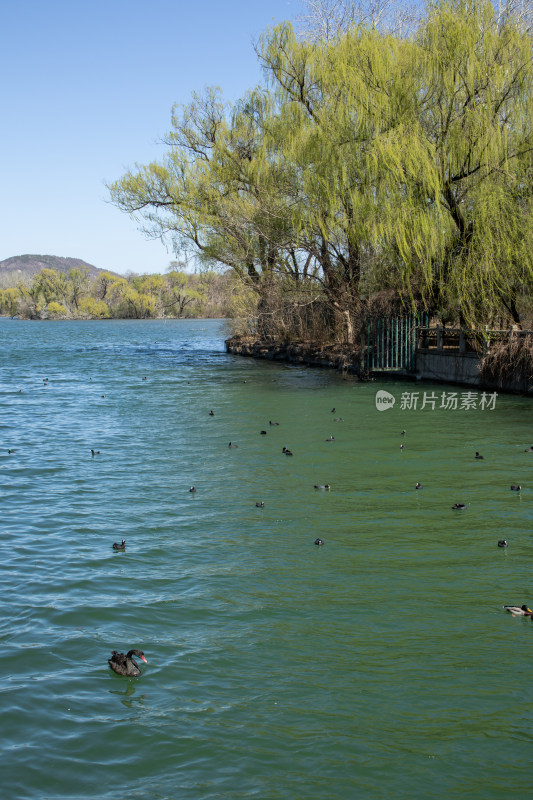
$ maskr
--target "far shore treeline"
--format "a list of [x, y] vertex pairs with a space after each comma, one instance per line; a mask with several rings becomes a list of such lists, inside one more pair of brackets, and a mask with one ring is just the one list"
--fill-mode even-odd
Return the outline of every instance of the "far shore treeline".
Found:
[[227, 317], [233, 314], [238, 306], [242, 288], [236, 284], [231, 273], [218, 274], [210, 270], [193, 275], [181, 269], [177, 262], [172, 262], [166, 274], [134, 275], [123, 277], [102, 270], [92, 279], [86, 266], [75, 267], [65, 272], [47, 267], [30, 278], [23, 281], [12, 278], [10, 282], [14, 284], [0, 290], [0, 315], [31, 319], [95, 319], [124, 318], [141, 319], [171, 317]]

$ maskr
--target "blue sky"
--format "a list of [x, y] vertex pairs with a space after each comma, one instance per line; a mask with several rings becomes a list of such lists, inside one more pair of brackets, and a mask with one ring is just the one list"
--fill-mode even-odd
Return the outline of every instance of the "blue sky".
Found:
[[221, 87], [227, 100], [235, 100], [262, 79], [252, 43], [267, 27], [285, 19], [294, 20], [304, 12], [304, 0], [188, 0], [94, 0], [90, 4], [73, 0], [19, 0], [3, 4], [0, 19], [0, 67], [2, 72], [0, 142], [1, 210], [0, 217], [0, 260], [28, 253], [80, 258], [96, 266], [124, 274], [129, 271], [140, 273], [164, 272], [175, 255], [159, 241], [147, 241], [132, 220], [107, 202], [105, 183], [120, 177], [129, 167], [161, 158], [165, 147], [157, 142], [169, 129], [172, 103], [188, 103], [192, 92], [213, 84]]

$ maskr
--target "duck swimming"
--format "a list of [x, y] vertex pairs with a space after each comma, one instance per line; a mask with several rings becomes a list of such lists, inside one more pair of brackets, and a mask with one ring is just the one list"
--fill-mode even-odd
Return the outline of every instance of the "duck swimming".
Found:
[[504, 605], [503, 608], [514, 616], [532, 616], [533, 613], [529, 607], [524, 604], [520, 607], [516, 606], [510, 606]]
[[318, 546], [322, 546], [324, 543], [322, 539], [321, 538], [317, 538], [314, 543], [314, 544]]
[[269, 425], [272, 426], [278, 426], [279, 424], [279, 422], [273, 421], [269, 421]]
[[484, 457], [478, 452], [476, 450], [475, 457], [475, 458], [479, 460], [483, 460]]
[[210, 410], [209, 414], [210, 416], [214, 416], [214, 411], [212, 410]]
[[331, 488], [329, 484], [324, 484], [326, 485], [314, 485], [314, 488], [320, 490], [330, 490], [330, 488]]
[[126, 540], [124, 539], [123, 538], [121, 543], [113, 543], [112, 549], [117, 551], [120, 550], [125, 550], [125, 546]]
[[196, 490], [195, 486], [191, 486], [189, 490], [190, 493], [195, 493], [196, 491]]
[[335, 438], [332, 434], [328, 439], [326, 439], [327, 442], [331, 442], [335, 440]]
[[423, 486], [418, 482], [417, 481], [415, 488], [415, 489], [419, 490], [417, 489], [423, 489]]
[[291, 450], [290, 450], [285, 447], [283, 447], [282, 452], [283, 453], [288, 456], [292, 456], [293, 454]]
[[497, 546], [501, 548], [504, 548], [508, 546], [508, 544], [507, 540], [498, 540]]
[[510, 488], [513, 491], [520, 491], [522, 487], [519, 485], [511, 485]]
[[96, 451], [93, 449], [91, 449], [91, 453], [93, 457], [100, 454], [100, 451]]
[[231, 442], [229, 442], [228, 447], [231, 448], [236, 448], [239, 446]]
[[467, 507], [467, 505], [462, 503], [455, 503], [451, 508], [454, 510], [465, 510]]
[[112, 655], [108, 662], [110, 666], [117, 674], [130, 677], [136, 677], [142, 674], [137, 664], [132, 657], [134, 655], [142, 660], [143, 662], [148, 663], [142, 650], [136, 649], [132, 649], [125, 655], [116, 651], [112, 651]]
[[263, 508], [265, 504], [264, 505], [264, 501], [260, 501], [255, 503], [256, 507], [261, 508]]

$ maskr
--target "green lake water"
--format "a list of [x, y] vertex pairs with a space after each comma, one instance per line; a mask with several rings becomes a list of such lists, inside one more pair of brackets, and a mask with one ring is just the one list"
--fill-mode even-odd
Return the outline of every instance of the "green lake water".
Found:
[[[502, 604], [533, 603], [533, 452], [532, 399], [424, 383], [359, 383], [338, 373], [230, 356], [224, 352], [225, 323], [217, 321], [26, 322], [0, 319], [0, 495], [2, 500], [0, 590], [1, 796], [7, 800], [121, 800], [127, 797], [143, 800], [437, 800], [524, 800], [533, 796], [533, 686], [529, 678], [533, 640], [533, 621], [504, 613]], [[148, 661], [138, 679], [119, 678], [106, 664], [111, 651], [143, 648]], [[389, 391], [396, 403], [386, 411], [376, 409], [376, 391]], [[113, 553], [111, 543], [126, 538], [126, 552]], [[466, 511], [452, 511], [455, 502], [466, 503]], [[330, 491], [316, 490], [313, 484], [330, 484]]]

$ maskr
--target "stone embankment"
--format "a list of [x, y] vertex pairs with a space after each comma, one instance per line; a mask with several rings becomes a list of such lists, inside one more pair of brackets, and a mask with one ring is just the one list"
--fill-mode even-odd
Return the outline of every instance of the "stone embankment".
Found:
[[312, 342], [267, 342], [263, 340], [235, 336], [225, 340], [226, 351], [233, 354], [275, 361], [281, 361], [312, 366], [331, 368], [356, 374], [360, 372], [360, 349], [339, 345], [322, 345]]
[[419, 347], [415, 348], [414, 369], [372, 369], [368, 371], [361, 369], [361, 352], [357, 346], [337, 345], [333, 344], [321, 345], [314, 342], [269, 342], [248, 337], [233, 336], [225, 341], [227, 352], [238, 355], [317, 367], [332, 368], [344, 373], [350, 373], [362, 380], [379, 379], [426, 380], [439, 383], [447, 383], [520, 394], [533, 395], [533, 380], [525, 374], [523, 369], [510, 370], [512, 374], [499, 378], [483, 375], [481, 357], [477, 354], [458, 350], [448, 351], [441, 348], [433, 349]]

